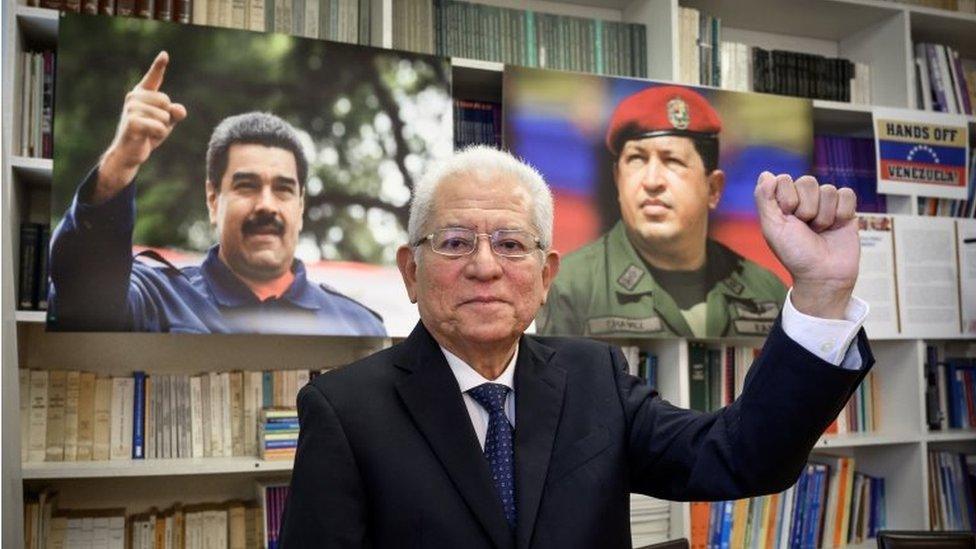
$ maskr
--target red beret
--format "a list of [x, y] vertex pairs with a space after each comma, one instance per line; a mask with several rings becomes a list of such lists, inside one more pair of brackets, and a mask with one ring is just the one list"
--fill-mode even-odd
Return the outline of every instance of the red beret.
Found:
[[714, 138], [721, 130], [721, 121], [717, 113], [703, 96], [688, 88], [679, 86], [667, 85], [653, 87], [633, 94], [621, 101], [612, 115], [606, 136], [606, 146], [612, 154], [618, 155], [624, 143], [631, 139], [664, 135], [680, 135], [696, 138]]

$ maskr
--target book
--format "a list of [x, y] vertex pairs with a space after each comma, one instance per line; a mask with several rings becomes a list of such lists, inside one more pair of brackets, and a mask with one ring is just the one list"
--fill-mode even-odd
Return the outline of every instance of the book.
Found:
[[51, 370], [48, 376], [48, 398], [46, 432], [46, 446], [45, 461], [64, 461], [65, 421], [65, 406], [67, 394], [67, 372], [62, 370]]
[[114, 460], [119, 459], [131, 459], [133, 450], [133, 418], [134, 380], [130, 377], [115, 377], [110, 379], [112, 383], [111, 416], [111, 449], [110, 458]]
[[113, 383], [111, 378], [96, 378], [95, 383], [94, 415], [93, 426], [93, 460], [108, 460], [111, 454], [110, 450], [111, 444], [112, 393]]
[[47, 442], [46, 436], [47, 430], [48, 404], [48, 383], [49, 379], [48, 372], [43, 370], [30, 370], [30, 408], [28, 454], [28, 461], [44, 461], [46, 456]]

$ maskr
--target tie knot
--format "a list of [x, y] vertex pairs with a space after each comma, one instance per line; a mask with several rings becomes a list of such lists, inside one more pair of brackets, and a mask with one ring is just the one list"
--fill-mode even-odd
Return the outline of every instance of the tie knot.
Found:
[[490, 413], [503, 412], [505, 400], [510, 389], [505, 385], [494, 383], [485, 383], [469, 390], [468, 393], [484, 408]]

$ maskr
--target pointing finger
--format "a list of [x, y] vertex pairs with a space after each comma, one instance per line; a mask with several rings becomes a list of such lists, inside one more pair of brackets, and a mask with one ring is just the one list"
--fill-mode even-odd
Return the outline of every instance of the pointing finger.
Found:
[[158, 91], [162, 84], [169, 59], [167, 51], [161, 51], [156, 57], [150, 67], [136, 87], [153, 91]]

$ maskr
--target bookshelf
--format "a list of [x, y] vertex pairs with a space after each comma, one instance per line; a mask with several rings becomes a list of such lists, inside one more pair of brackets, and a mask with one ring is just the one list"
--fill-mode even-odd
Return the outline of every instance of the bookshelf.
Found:
[[[53, 47], [57, 41], [58, 12], [3, 0], [3, 62], [2, 211], [3, 287], [2, 308], [3, 367], [0, 376], [2, 411], [3, 547], [22, 546], [22, 494], [25, 487], [51, 486], [59, 490], [62, 507], [125, 507], [132, 513], [153, 506], [252, 497], [256, 478], [287, 478], [291, 462], [266, 462], [253, 458], [220, 458], [74, 463], [22, 463], [20, 459], [18, 368], [64, 368], [94, 371], [102, 375], [126, 375], [137, 368], [152, 373], [194, 373], [218, 370], [338, 366], [390, 344], [390, 339], [218, 336], [174, 336], [162, 334], [48, 334], [44, 329], [44, 312], [16, 310], [18, 238], [21, 221], [48, 217], [53, 161], [13, 155], [19, 148], [17, 55], [27, 48]], [[773, 0], [739, 0], [733, 3], [716, 0], [483, 0], [488, 4], [647, 25], [648, 74], [651, 79], [674, 80], [678, 74], [677, 7], [692, 7], [723, 18], [723, 38], [756, 46], [848, 57], [871, 65], [874, 105], [905, 108], [915, 104], [912, 43], [926, 40], [949, 44], [966, 57], [976, 58], [976, 16], [878, 0], [795, 0], [786, 4]], [[928, 343], [972, 354], [973, 340], [946, 334], [933, 342], [910, 335], [873, 341], [884, 409], [881, 428], [875, 432], [822, 437], [813, 454], [855, 456], [859, 471], [886, 478], [888, 527], [902, 529], [923, 529], [929, 527], [927, 457], [929, 450], [976, 451], [976, 431], [929, 432], [925, 420], [925, 348]], [[614, 340], [617, 344], [636, 345], [659, 356], [659, 391], [672, 403], [689, 405], [688, 339]], [[456, 98], [501, 102], [503, 64], [456, 58], [452, 59], [454, 91]], [[814, 100], [815, 130], [853, 136], [871, 136], [871, 106]], [[371, 0], [373, 7], [372, 43], [386, 48], [392, 46], [393, 0]], [[689, 536], [689, 505], [673, 503], [670, 530], [672, 538]], [[917, 215], [915, 197], [888, 197], [889, 213]], [[728, 343], [760, 345], [760, 340]]]

